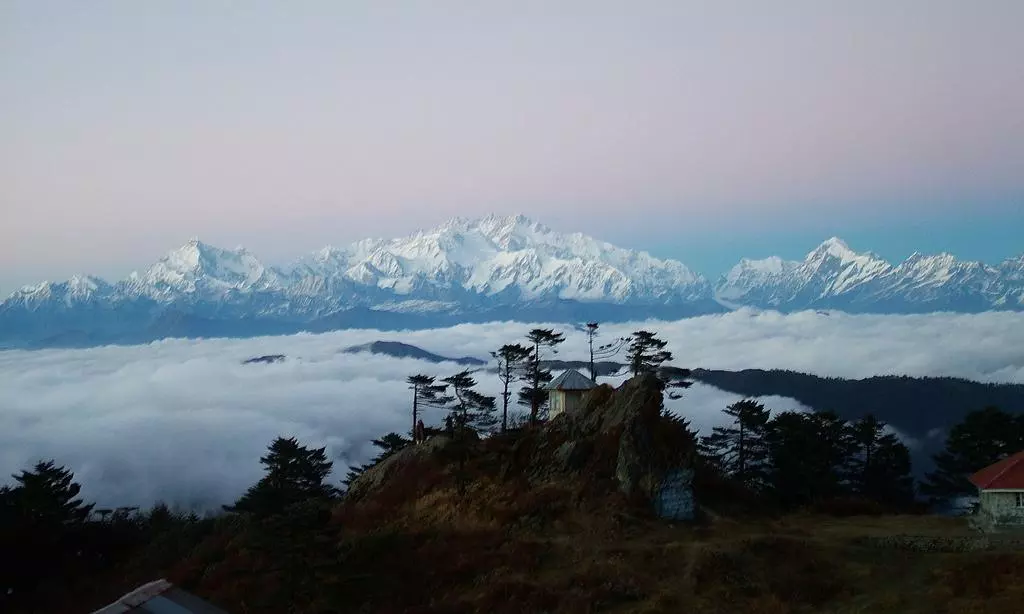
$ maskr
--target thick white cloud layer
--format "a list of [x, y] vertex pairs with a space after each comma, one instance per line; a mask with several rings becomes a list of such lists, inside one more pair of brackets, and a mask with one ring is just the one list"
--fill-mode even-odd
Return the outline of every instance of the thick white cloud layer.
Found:
[[[461, 370], [461, 366], [338, 352], [345, 347], [378, 339], [401, 340], [447, 356], [487, 357], [490, 350], [521, 338], [531, 324], [503, 323], [414, 332], [344, 331], [327, 334], [233, 340], [171, 340], [135, 347], [0, 352], [0, 474], [5, 476], [49, 457], [74, 469], [87, 497], [103, 505], [148, 505], [159, 499], [200, 510], [233, 500], [262, 475], [258, 459], [275, 435], [293, 435], [309, 445], [325, 445], [336, 460], [334, 480], [340, 480], [348, 463], [361, 463], [375, 453], [369, 441], [385, 432], [409, 430], [409, 393], [403, 381], [407, 375], [421, 372], [443, 376]], [[680, 366], [730, 369], [779, 368], [846, 377], [892, 374], [961, 376], [986, 381], [1024, 382], [1024, 314], [996, 313], [977, 315], [880, 316], [823, 315], [811, 312], [791, 315], [745, 312], [679, 321], [601, 327], [604, 340], [647, 326], [668, 340]], [[705, 431], [719, 422], [721, 409], [741, 397], [699, 384], [670, 406]], [[581, 360], [586, 354], [586, 335], [569, 330], [558, 357]], [[276, 352], [288, 355], [284, 364], [241, 365], [245, 358]], [[805, 409], [791, 399], [761, 399], [772, 410]], [[477, 373], [483, 391], [496, 395], [499, 383], [492, 374]], [[427, 421], [439, 422], [441, 411], [430, 410]]]

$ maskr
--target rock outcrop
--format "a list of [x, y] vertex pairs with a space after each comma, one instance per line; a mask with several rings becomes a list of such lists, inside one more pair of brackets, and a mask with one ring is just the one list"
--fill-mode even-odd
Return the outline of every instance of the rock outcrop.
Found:
[[428, 439], [419, 445], [411, 445], [389, 456], [361, 473], [351, 484], [345, 495], [346, 500], [352, 502], [358, 501], [379, 490], [384, 487], [401, 474], [410, 471], [423, 464], [433, 463], [442, 452], [454, 443], [451, 437], [444, 435], [436, 435]]
[[605, 385], [588, 393], [579, 411], [555, 418], [545, 429], [549, 440], [564, 440], [550, 459], [541, 454], [534, 461], [535, 469], [559, 472], [573, 472], [593, 461], [611, 469], [616, 488], [628, 497], [651, 502], [660, 515], [678, 519], [691, 518], [693, 511], [691, 487], [696, 442], [683, 421], [663, 413], [663, 387], [661, 381], [651, 374], [627, 380], [618, 390]]
[[439, 474], [455, 475], [455, 459], [464, 459], [459, 471], [473, 471], [476, 477], [503, 483], [524, 483], [537, 488], [554, 483], [566, 485], [582, 496], [618, 493], [665, 518], [684, 520], [693, 518], [695, 505], [691, 487], [697, 440], [684, 421], [663, 413], [663, 385], [659, 379], [652, 375], [635, 377], [616, 389], [605, 384], [587, 393], [578, 411], [560, 415], [541, 427], [465, 442], [439, 435], [398, 452], [366, 471], [352, 483], [346, 499], [355, 503], [379, 492], [402, 487], [409, 498], [423, 495], [422, 488], [438, 484]]

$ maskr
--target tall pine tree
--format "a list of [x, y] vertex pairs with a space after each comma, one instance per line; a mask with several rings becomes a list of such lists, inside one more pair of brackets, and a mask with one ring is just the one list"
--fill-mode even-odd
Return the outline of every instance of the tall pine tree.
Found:
[[412, 427], [410, 434], [415, 440], [418, 422], [421, 417], [420, 409], [425, 408], [445, 408], [452, 398], [444, 395], [447, 389], [447, 384], [437, 384], [434, 377], [422, 374], [407, 377], [406, 383], [413, 392], [412, 415]]
[[446, 423], [452, 431], [458, 434], [463, 430], [472, 431], [480, 434], [492, 431], [498, 423], [496, 412], [496, 406], [494, 397], [486, 396], [475, 390], [477, 383], [468, 370], [466, 370], [444, 379], [443, 382], [451, 386], [453, 393], [453, 399]]
[[490, 432], [497, 424], [495, 399], [481, 394], [475, 390], [476, 382], [471, 376], [469, 371], [463, 371], [443, 380], [452, 387], [454, 399], [445, 423], [452, 440], [445, 450], [456, 462], [454, 473], [457, 490], [460, 496], [464, 495], [469, 482], [467, 464], [474, 434]]
[[30, 470], [25, 470], [12, 476], [17, 484], [6, 492], [7, 497], [23, 522], [38, 526], [46, 526], [55, 527], [80, 524], [87, 520], [93, 508], [93, 504], [85, 504], [77, 497], [81, 490], [71, 471], [55, 464], [53, 460], [39, 462]]
[[769, 482], [780, 502], [787, 507], [795, 507], [834, 498], [846, 493], [844, 471], [848, 465], [851, 449], [845, 421], [833, 412], [816, 412], [810, 413], [789, 411], [776, 414], [768, 423], [766, 436], [770, 458]]
[[849, 461], [849, 481], [852, 491], [861, 497], [887, 505], [907, 505], [914, 498], [909, 449], [893, 434], [884, 432], [885, 424], [869, 414], [848, 426], [851, 454]]
[[724, 408], [723, 413], [732, 418], [731, 426], [714, 428], [711, 435], [702, 439], [702, 449], [704, 454], [710, 458], [726, 473], [748, 487], [754, 489], [763, 489], [767, 482], [769, 453], [766, 432], [770, 414], [763, 405], [752, 400], [742, 400]]
[[332, 469], [332, 462], [327, 458], [325, 448], [310, 449], [299, 444], [295, 438], [278, 437], [271, 444], [266, 455], [260, 458], [260, 463], [265, 466], [266, 475], [255, 485], [250, 488], [233, 506], [224, 506], [225, 511], [249, 513], [260, 517], [281, 513], [291, 505], [312, 499], [329, 499], [337, 493], [336, 489], [325, 482]]
[[551, 370], [543, 366], [544, 357], [542, 353], [544, 349], [550, 349], [553, 353], [557, 353], [556, 347], [565, 341], [564, 333], [557, 333], [552, 329], [533, 329], [526, 337], [533, 351], [525, 363], [527, 385], [519, 392], [520, 404], [530, 407], [530, 424], [534, 425], [539, 421], [542, 408], [547, 401], [547, 395], [543, 386], [552, 380]]
[[508, 427], [508, 410], [511, 393], [510, 388], [513, 383], [520, 380], [525, 376], [524, 367], [532, 352], [531, 348], [518, 344], [505, 344], [497, 351], [491, 354], [497, 360], [498, 376], [503, 385], [502, 400], [501, 432], [505, 432]]
[[662, 364], [672, 360], [672, 353], [666, 350], [667, 342], [658, 338], [653, 332], [642, 330], [633, 333], [628, 344], [627, 359], [630, 371], [634, 376], [643, 373], [657, 373]]
[[107, 529], [109, 525], [97, 526], [87, 521], [94, 507], [79, 498], [81, 489], [72, 472], [51, 460], [37, 463], [32, 468], [13, 475], [15, 485], [0, 487], [0, 551], [4, 560], [0, 567], [0, 611], [35, 611], [38, 604], [36, 590], [51, 590], [73, 580], [103, 552], [107, 544], [88, 540], [90, 530]]

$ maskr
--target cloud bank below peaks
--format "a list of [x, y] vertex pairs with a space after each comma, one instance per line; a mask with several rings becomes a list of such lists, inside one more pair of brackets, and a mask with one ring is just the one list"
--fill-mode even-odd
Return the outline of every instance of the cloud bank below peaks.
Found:
[[[259, 458], [274, 436], [295, 436], [308, 445], [326, 446], [336, 465], [332, 480], [339, 482], [349, 464], [363, 463], [375, 453], [369, 441], [387, 432], [409, 429], [409, 393], [403, 379], [418, 372], [445, 376], [463, 369], [460, 365], [341, 352], [342, 348], [379, 339], [401, 340], [444, 355], [486, 357], [504, 343], [520, 341], [533, 324], [495, 323], [414, 332], [344, 331], [326, 334], [232, 340], [169, 340], [140, 346], [58, 350], [0, 352], [0, 474], [7, 476], [41, 459], [53, 458], [75, 470], [86, 497], [102, 506], [149, 505], [158, 499], [194, 509], [209, 509], [231, 501], [262, 476]], [[883, 374], [957, 376], [992, 382], [1024, 382], [1024, 314], [990, 313], [976, 315], [862, 316], [808, 312], [789, 315], [745, 311], [673, 322], [652, 322], [602, 326], [600, 338], [606, 340], [646, 327], [668, 340], [679, 366], [725, 369], [778, 368], [851, 378]], [[705, 432], [720, 422], [720, 410], [740, 396], [698, 384], [669, 406]], [[585, 334], [549, 324], [568, 333], [557, 357], [582, 360], [587, 355]], [[287, 360], [278, 364], [241, 365], [242, 360], [264, 354], [286, 354]], [[493, 373], [476, 373], [483, 392], [497, 395], [499, 383]], [[805, 409], [791, 399], [762, 399], [771, 410]], [[436, 424], [442, 417], [440, 410], [429, 410], [426, 419]]]

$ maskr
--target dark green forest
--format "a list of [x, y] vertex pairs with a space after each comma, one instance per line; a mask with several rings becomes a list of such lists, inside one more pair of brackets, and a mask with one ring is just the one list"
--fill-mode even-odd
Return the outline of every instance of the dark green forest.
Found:
[[695, 380], [745, 397], [782, 396], [792, 398], [817, 411], [830, 411], [851, 422], [870, 414], [917, 441], [920, 445], [911, 451], [917, 476], [932, 468], [931, 457], [941, 449], [951, 426], [963, 420], [969, 412], [987, 407], [997, 407], [1012, 411], [1024, 411], [1024, 384], [987, 384], [959, 378], [932, 377], [882, 376], [857, 379], [818, 376], [794, 371], [752, 369], [737, 371], [694, 369], [691, 374]]
[[936, 427], [945, 430], [963, 419], [969, 411], [989, 406], [1005, 408], [1024, 408], [1024, 384], [987, 384], [959, 378], [935, 377], [880, 376], [859, 379], [825, 377], [792, 371], [751, 369], [736, 371], [692, 369], [692, 377], [696, 380], [745, 397], [755, 397], [775, 395], [789, 397], [817, 410], [829, 410], [848, 420], [856, 420], [870, 413], [908, 435], [920, 438]]

